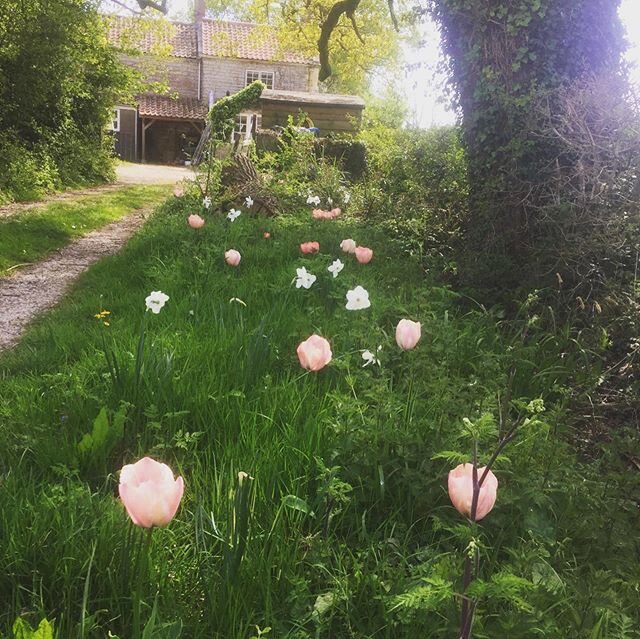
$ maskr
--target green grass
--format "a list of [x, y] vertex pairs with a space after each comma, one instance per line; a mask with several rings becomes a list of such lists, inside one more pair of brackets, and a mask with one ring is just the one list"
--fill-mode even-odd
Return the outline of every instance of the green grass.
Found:
[[[151, 569], [142, 576], [148, 606], [156, 599], [161, 621], [181, 623], [188, 639], [248, 639], [267, 626], [273, 639], [456, 637], [463, 551], [473, 537], [481, 545], [482, 564], [475, 638], [638, 638], [637, 511], [638, 477], [628, 474], [613, 455], [595, 464], [582, 464], [562, 441], [566, 426], [565, 396], [576, 378], [577, 362], [570, 354], [559, 357], [569, 339], [542, 340], [532, 324], [527, 339], [483, 310], [470, 310], [455, 293], [428, 280], [418, 259], [404, 255], [392, 238], [372, 226], [351, 221], [311, 222], [308, 212], [273, 220], [241, 216], [234, 224], [211, 218], [200, 232], [189, 229], [184, 221], [193, 204], [186, 199], [166, 204], [122, 252], [89, 269], [64, 303], [36, 324], [17, 349], [0, 359], [0, 630], [7, 633], [16, 616], [53, 619], [60, 638], [117, 636], [132, 639], [132, 591], [138, 579], [135, 557], [142, 539], [117, 499], [118, 469], [146, 454], [167, 462], [185, 478], [185, 496], [174, 522], [154, 532]], [[546, 399], [545, 419], [531, 425], [498, 461], [499, 495], [495, 510], [477, 526], [468, 525], [450, 505], [445, 489], [448, 470], [471, 450], [462, 419], [496, 414], [507, 386], [514, 400]], [[128, 411], [124, 435], [115, 447], [86, 458], [76, 447], [102, 408]], [[235, 520], [234, 497], [240, 470], [252, 475], [248, 545], [236, 571], [237, 549], [228, 543]], [[296, 345], [315, 331], [330, 340], [334, 356], [330, 366], [316, 374], [305, 373], [297, 363]], [[422, 321], [423, 339], [414, 351], [403, 353], [394, 345], [394, 327], [403, 316]], [[339, 242], [348, 236], [375, 249], [374, 261], [364, 267], [339, 251]], [[345, 292], [359, 283], [370, 292], [372, 308], [354, 313], [344, 309]], [[144, 297], [152, 290], [161, 290], [171, 297], [161, 314], [144, 316]], [[290, 284], [302, 264], [319, 277], [309, 292]], [[381, 366], [362, 368], [361, 351], [381, 346]], [[137, 373], [136, 352], [143, 316], [147, 333], [141, 371]], [[297, 246], [308, 239], [320, 241], [321, 254], [303, 258]], [[244, 255], [239, 269], [227, 267], [222, 254], [231, 247]], [[479, 446], [485, 461], [496, 443], [494, 427]], [[347, 264], [335, 281], [325, 269], [338, 256]], [[109, 327], [93, 316], [105, 308], [110, 311]], [[173, 637], [166, 628], [153, 637]]]
[[169, 187], [165, 186], [130, 186], [121, 188], [116, 191], [81, 197], [68, 201], [55, 202], [31, 209], [7, 218], [0, 218], [0, 275], [7, 274], [18, 265], [35, 262], [54, 250], [59, 248], [97, 228], [120, 218], [134, 210], [158, 204], [169, 193]]

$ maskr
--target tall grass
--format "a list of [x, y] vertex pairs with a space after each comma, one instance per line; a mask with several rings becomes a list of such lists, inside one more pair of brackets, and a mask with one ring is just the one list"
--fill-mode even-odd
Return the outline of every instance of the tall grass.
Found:
[[[0, 585], [0, 630], [8, 632], [16, 616], [53, 619], [59, 638], [131, 637], [133, 601], [142, 532], [133, 527], [117, 498], [117, 470], [145, 454], [164, 461], [185, 478], [185, 496], [175, 521], [153, 533], [150, 564], [143, 574], [146, 619], [158, 613], [152, 637], [174, 637], [180, 624], [188, 639], [275, 637], [447, 638], [456, 636], [463, 551], [472, 538], [480, 545], [484, 568], [475, 588], [480, 602], [475, 637], [637, 637], [637, 511], [632, 497], [639, 481], [611, 458], [604, 478], [601, 465], [581, 464], [563, 442], [566, 416], [562, 388], [571, 383], [576, 363], [569, 354], [561, 359], [562, 341], [541, 350], [502, 329], [489, 311], [468, 309], [454, 293], [425, 279], [421, 263], [400, 253], [392, 237], [352, 221], [312, 222], [307, 212], [272, 220], [242, 216], [234, 223], [211, 218], [200, 232], [188, 228], [184, 220], [195, 204], [187, 199], [166, 204], [122, 252], [90, 269], [64, 303], [36, 325], [17, 349], [0, 359]], [[444, 486], [454, 459], [470, 457], [461, 420], [499, 414], [508, 388], [514, 400], [546, 399], [547, 415], [498, 459], [498, 505], [480, 526], [467, 524], [450, 505]], [[126, 416], [122, 438], [100, 454], [84, 456], [77, 446], [105, 407], [112, 425], [118, 414]], [[317, 375], [304, 372], [296, 361], [295, 346], [315, 331], [330, 340], [335, 360]], [[403, 316], [422, 321], [424, 337], [415, 351], [402, 353], [393, 341], [395, 325]], [[162, 290], [171, 298], [160, 314], [146, 316], [143, 357], [137, 356], [145, 296], [152, 290]], [[338, 243], [347, 236], [375, 249], [374, 261], [365, 267], [340, 254]], [[371, 293], [371, 309], [351, 313], [344, 308], [346, 290], [360, 283]], [[319, 278], [308, 292], [292, 287], [296, 267], [304, 265]], [[361, 351], [380, 346], [381, 366], [362, 367]], [[232, 247], [244, 255], [237, 270], [225, 265], [222, 253]], [[301, 257], [298, 243], [318, 239], [320, 255]], [[335, 281], [325, 268], [338, 256], [348, 264]], [[109, 309], [109, 327], [93, 316]], [[254, 478], [241, 488], [239, 472]]]

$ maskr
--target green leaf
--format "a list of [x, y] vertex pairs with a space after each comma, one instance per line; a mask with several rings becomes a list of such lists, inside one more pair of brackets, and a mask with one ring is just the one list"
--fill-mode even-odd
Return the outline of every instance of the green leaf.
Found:
[[289, 494], [283, 497], [282, 501], [282, 505], [287, 508], [298, 511], [311, 516], [311, 517], [315, 517], [315, 515], [306, 501], [294, 495]]

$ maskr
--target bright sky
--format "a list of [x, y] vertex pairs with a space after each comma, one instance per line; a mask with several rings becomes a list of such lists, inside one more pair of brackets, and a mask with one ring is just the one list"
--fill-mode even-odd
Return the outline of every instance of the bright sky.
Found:
[[[432, 23], [424, 25], [423, 45], [420, 49], [405, 47], [405, 56], [408, 69], [405, 74], [404, 87], [412, 113], [410, 124], [426, 127], [437, 124], [447, 124], [455, 121], [455, 116], [448, 106], [444, 92], [445, 78], [436, 71], [441, 53], [437, 27]], [[640, 0], [621, 0], [620, 16], [627, 33], [629, 48], [626, 58], [631, 66], [631, 77], [634, 84], [640, 89]], [[189, 8], [194, 0], [170, 0], [171, 15], [183, 19], [189, 14]]]

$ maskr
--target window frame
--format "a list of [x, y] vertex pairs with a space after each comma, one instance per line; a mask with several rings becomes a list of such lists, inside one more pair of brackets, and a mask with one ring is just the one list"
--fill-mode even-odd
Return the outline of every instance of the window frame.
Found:
[[[258, 80], [264, 83], [266, 87], [272, 90], [275, 88], [275, 71], [273, 70], [265, 71], [267, 70], [251, 69], [247, 69], [245, 72], [245, 86], [246, 86], [257, 80]], [[267, 81], [265, 80], [267, 76], [270, 76], [270, 82], [271, 86], [269, 86]], [[252, 76], [256, 76], [249, 80], [250, 73]]]
[[[109, 130], [113, 132], [120, 132], [121, 124], [121, 120], [120, 116], [121, 110], [119, 107], [116, 107], [112, 110], [116, 113], [114, 118], [112, 114]], [[115, 122], [115, 127], [114, 125]]]

